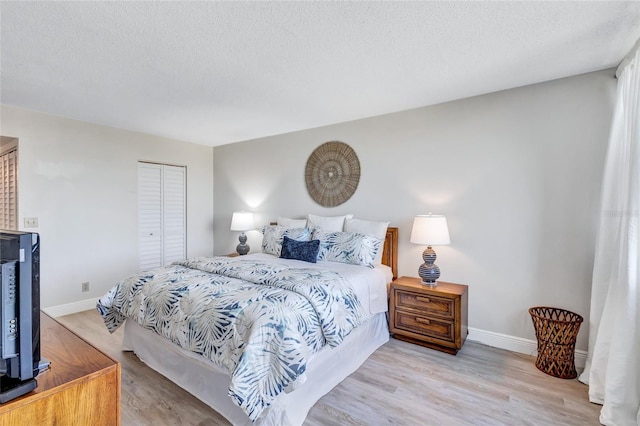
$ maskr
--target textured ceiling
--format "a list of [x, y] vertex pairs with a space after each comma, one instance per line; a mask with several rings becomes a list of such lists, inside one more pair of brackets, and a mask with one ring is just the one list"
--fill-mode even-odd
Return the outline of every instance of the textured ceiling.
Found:
[[640, 36], [640, 2], [217, 2], [0, 2], [1, 39], [0, 103], [80, 120], [213, 146], [409, 109], [616, 66]]

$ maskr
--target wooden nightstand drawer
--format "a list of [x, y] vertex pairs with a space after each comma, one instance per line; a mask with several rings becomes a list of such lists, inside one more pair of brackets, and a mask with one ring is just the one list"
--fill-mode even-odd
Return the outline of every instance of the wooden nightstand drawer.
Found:
[[427, 318], [410, 312], [395, 310], [395, 328], [398, 329], [438, 339], [439, 343], [445, 344], [444, 341], [454, 343], [455, 341], [455, 325], [453, 321], [448, 321], [431, 318]]
[[423, 312], [437, 315], [437, 316], [453, 320], [454, 319], [455, 309], [454, 300], [450, 298], [441, 297], [422, 293], [418, 293], [397, 289], [395, 291], [395, 309], [414, 309]]
[[454, 354], [462, 347], [468, 332], [468, 286], [464, 285], [438, 281], [438, 285], [432, 287], [423, 285], [420, 278], [401, 277], [390, 283], [389, 316], [390, 321], [389, 328], [395, 338], [407, 341]]

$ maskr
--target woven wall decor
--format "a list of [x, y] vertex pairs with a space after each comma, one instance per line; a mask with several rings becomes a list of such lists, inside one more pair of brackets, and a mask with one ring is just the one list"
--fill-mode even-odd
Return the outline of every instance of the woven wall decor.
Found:
[[347, 201], [356, 191], [360, 176], [360, 163], [354, 150], [347, 144], [337, 141], [330, 141], [321, 145], [314, 150], [307, 160], [305, 171], [305, 180], [308, 192], [312, 199], [322, 206], [327, 207], [335, 207]]

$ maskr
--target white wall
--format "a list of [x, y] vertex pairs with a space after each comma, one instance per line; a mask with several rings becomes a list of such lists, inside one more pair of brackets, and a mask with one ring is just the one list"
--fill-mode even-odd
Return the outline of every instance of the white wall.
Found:
[[[326, 215], [354, 213], [358, 218], [389, 221], [399, 228], [399, 275], [417, 276], [423, 247], [408, 243], [413, 215], [430, 212], [447, 215], [452, 245], [436, 248], [442, 280], [469, 284], [469, 327], [524, 339], [535, 339], [528, 308], [539, 304], [569, 309], [588, 318], [592, 267], [601, 178], [616, 85], [612, 69], [424, 108], [214, 148], [216, 254], [234, 252], [238, 233], [228, 231], [233, 210], [254, 210], [259, 224], [265, 224], [279, 216], [302, 217], [309, 212]], [[322, 208], [309, 197], [304, 184], [304, 170], [307, 157], [319, 144], [335, 139], [349, 144], [359, 156], [362, 171], [359, 187], [351, 199], [337, 208]], [[252, 251], [260, 251], [261, 233], [252, 230], [248, 235]], [[586, 350], [588, 333], [586, 320], [578, 338], [578, 349]]]
[[[38, 217], [39, 228], [24, 229], [39, 232], [41, 237], [41, 307], [48, 308], [100, 297], [119, 280], [137, 271], [137, 161], [142, 160], [187, 166], [187, 256], [211, 255], [213, 250], [213, 148], [71, 120], [2, 105], [0, 120], [0, 135], [19, 139], [19, 224], [23, 224], [23, 217]], [[90, 281], [90, 292], [81, 293], [81, 282]]]

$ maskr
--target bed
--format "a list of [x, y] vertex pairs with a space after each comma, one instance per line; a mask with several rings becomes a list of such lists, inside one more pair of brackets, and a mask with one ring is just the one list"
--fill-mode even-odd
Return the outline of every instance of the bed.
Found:
[[[312, 406], [324, 395], [353, 372], [379, 347], [388, 341], [387, 308], [387, 284], [397, 276], [397, 228], [389, 227], [380, 248], [382, 255], [380, 263], [366, 267], [338, 262], [320, 261], [313, 263], [281, 258], [268, 253], [255, 253], [244, 256], [189, 259], [169, 267], [139, 273], [118, 283], [97, 304], [110, 332], [124, 324], [123, 349], [134, 351], [141, 360], [207, 404], [235, 425], [301, 425]], [[214, 311], [215, 320], [205, 319], [203, 311]], [[243, 315], [250, 311], [256, 312], [250, 323]], [[169, 322], [168, 317], [181, 316], [180, 321]], [[159, 289], [168, 285], [162, 294]]]

